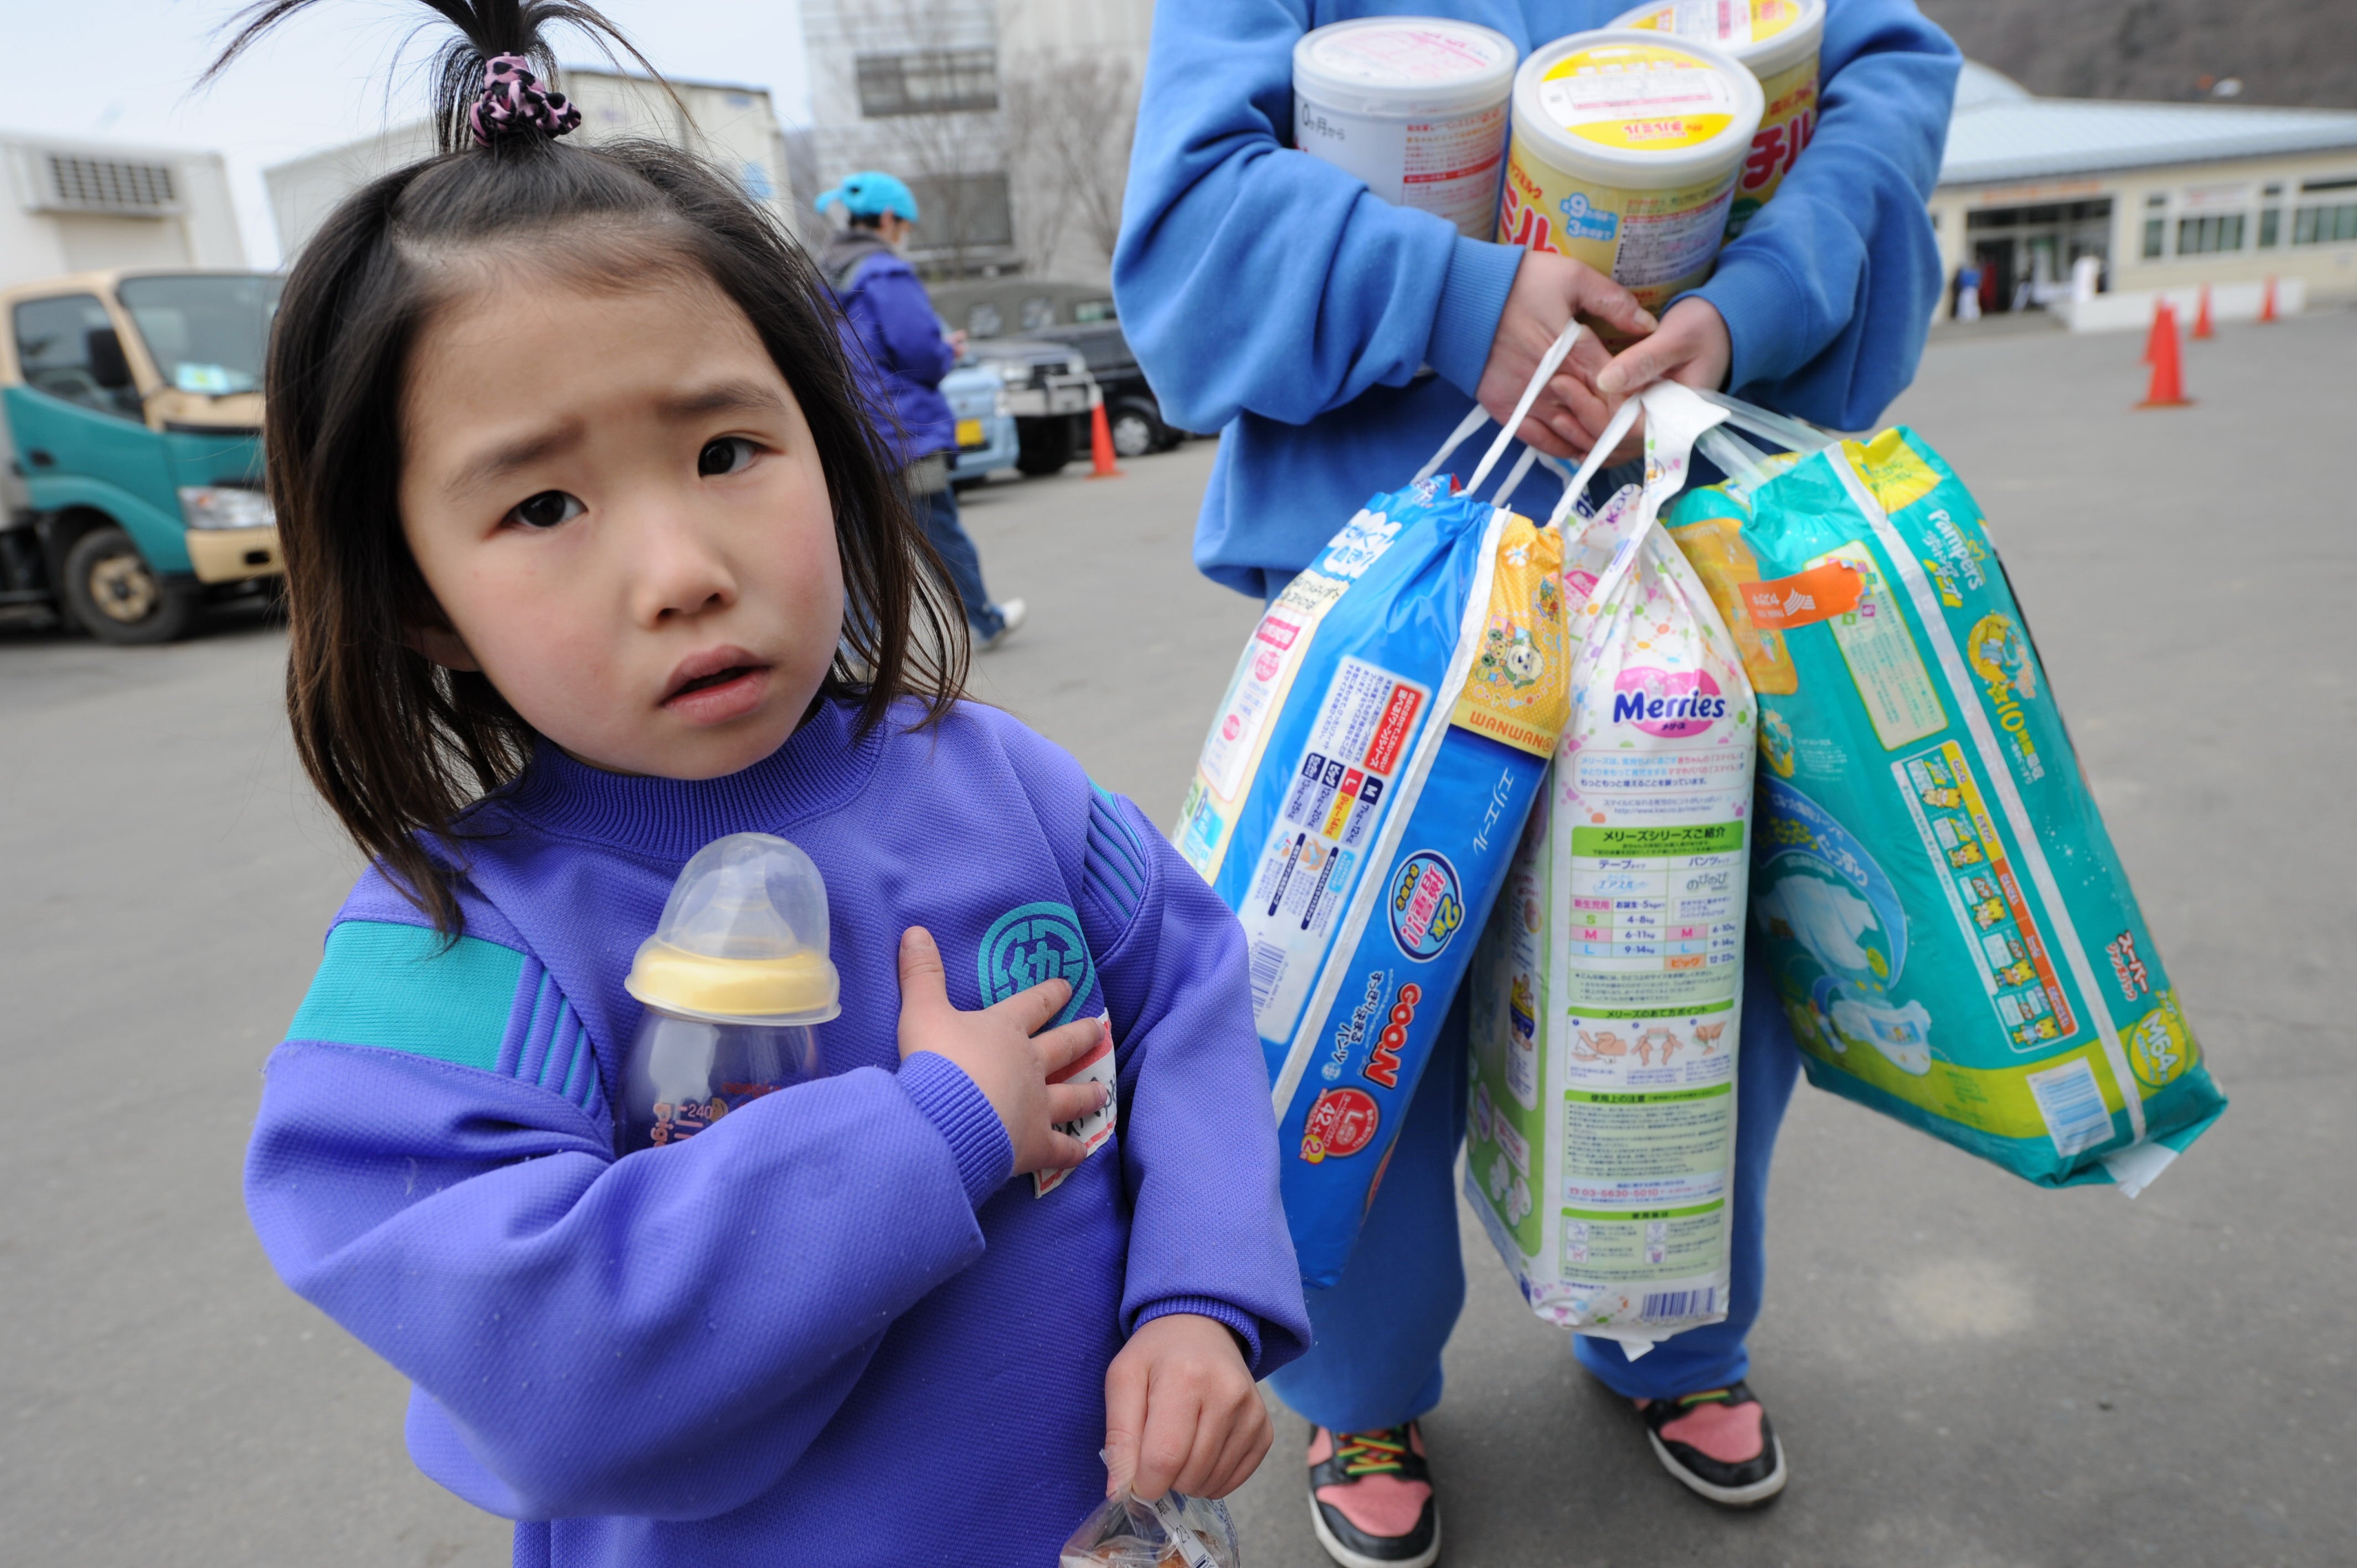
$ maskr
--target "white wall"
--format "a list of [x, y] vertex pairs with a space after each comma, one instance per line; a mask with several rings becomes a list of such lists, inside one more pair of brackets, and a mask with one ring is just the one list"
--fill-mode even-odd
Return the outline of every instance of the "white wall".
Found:
[[[0, 287], [67, 272], [148, 265], [186, 265], [233, 269], [248, 264], [221, 155], [207, 152], [73, 140], [25, 137], [0, 141]], [[170, 209], [150, 214], [56, 210], [48, 162], [50, 154], [165, 166], [169, 169], [176, 200]]]

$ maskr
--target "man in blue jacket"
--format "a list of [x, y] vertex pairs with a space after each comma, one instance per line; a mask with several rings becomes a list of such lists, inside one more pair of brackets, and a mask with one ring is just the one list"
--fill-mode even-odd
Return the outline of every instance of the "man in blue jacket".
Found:
[[956, 446], [953, 413], [939, 387], [963, 349], [963, 333], [945, 334], [922, 283], [898, 249], [919, 220], [918, 202], [904, 182], [888, 174], [870, 171], [852, 175], [816, 199], [820, 212], [840, 205], [848, 220], [823, 250], [819, 263], [841, 303], [873, 376], [868, 396], [891, 420], [885, 439], [899, 442], [913, 503], [949, 575], [978, 647], [987, 651], [1004, 642], [1026, 619], [1024, 600], [992, 603], [984, 584], [976, 548], [963, 527], [949, 469]]
[[[1569, 259], [1461, 237], [1446, 220], [1377, 199], [1354, 175], [1290, 147], [1292, 47], [1311, 27], [1396, 7], [1378, 0], [1195, 0], [1157, 7], [1113, 283], [1125, 328], [1175, 424], [1223, 433], [1195, 537], [1196, 564], [1218, 582], [1265, 597], [1283, 587], [1368, 496], [1402, 484], [1476, 402], [1503, 419], [1549, 343], [1575, 311], [1641, 338], [1612, 360], [1587, 336], [1519, 433], [1551, 456], [1583, 456], [1620, 398], [1660, 377], [1719, 389], [1844, 430], [1867, 427], [1911, 378], [1943, 282], [1924, 202], [1936, 178], [1960, 57], [1909, 0], [1829, 0], [1815, 136], [1770, 203], [1725, 250], [1708, 284], [1672, 302], [1657, 324], [1614, 282]], [[1458, 1006], [1412, 1104], [1351, 1262], [1335, 1287], [1309, 1293], [1315, 1348], [1272, 1381], [1313, 1425], [1308, 1475], [1315, 1529], [1329, 1554], [1351, 1568], [1423, 1568], [1438, 1555], [1438, 1512], [1417, 1419], [1441, 1398], [1441, 1354], [1463, 1300], [1452, 1168], [1464, 1122], [1464, 1009]], [[1738, 1096], [1731, 1300], [1725, 1322], [1679, 1335], [1634, 1362], [1612, 1341], [1576, 1339], [1580, 1363], [1634, 1404], [1654, 1453], [1678, 1479], [1715, 1502], [1750, 1507], [1781, 1491], [1787, 1470], [1770, 1423], [1748, 1387], [1745, 1341], [1761, 1300], [1765, 1177], [1799, 1059], [1779, 1007], [1756, 975], [1747, 993]], [[1609, 22], [1625, 0], [1415, 0], [1397, 10], [1444, 14], [1497, 29], [1521, 50]], [[1555, 481], [1536, 473], [1514, 495], [1517, 510], [1547, 516]], [[1482, 444], [1471, 443], [1452, 467], [1461, 477]]]

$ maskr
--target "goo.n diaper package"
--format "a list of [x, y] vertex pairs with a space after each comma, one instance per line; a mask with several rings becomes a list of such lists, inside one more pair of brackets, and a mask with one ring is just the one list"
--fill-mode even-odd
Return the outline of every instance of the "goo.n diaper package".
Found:
[[1469, 992], [1472, 1060], [1466, 1193], [1537, 1316], [1622, 1344], [1636, 1356], [1663, 1337], [1726, 1316], [1744, 935], [1756, 749], [1753, 701], [1739, 656], [1708, 594], [1657, 519], [1684, 482], [1694, 437], [1727, 413], [1676, 387], [1648, 389], [1596, 446], [1609, 453], [1641, 403], [1647, 419], [1645, 486], [1626, 488], [1589, 521], [1565, 512], [1572, 707], [1548, 776], [1477, 953]]
[[[1373, 498], [1268, 607], [1240, 660], [1201, 753], [1173, 842], [1239, 917], [1248, 940], [1252, 996], [1280, 1130], [1281, 1187], [1305, 1283], [1321, 1288], [1339, 1279], [1555, 746], [1565, 716], [1564, 623], [1558, 533], [1474, 497], [1509, 442], [1502, 433], [1460, 493], [1437, 467], [1486, 417], [1477, 409], [1407, 489]], [[1574, 341], [1575, 327], [1554, 344], [1505, 429], [1512, 431]], [[1497, 493], [1511, 494], [1535, 456], [1526, 452]]]
[[1749, 961], [1767, 964], [1813, 1080], [2048, 1186], [2114, 1181], [2133, 1196], [2224, 1109], [2083, 778], [2047, 678], [1974, 499], [1935, 451], [1903, 426], [1754, 467], [1723, 436], [1701, 448], [1736, 478], [1679, 498], [1666, 521], [1734, 628], [1760, 706], [1760, 798], [1751, 892], [1759, 939]]

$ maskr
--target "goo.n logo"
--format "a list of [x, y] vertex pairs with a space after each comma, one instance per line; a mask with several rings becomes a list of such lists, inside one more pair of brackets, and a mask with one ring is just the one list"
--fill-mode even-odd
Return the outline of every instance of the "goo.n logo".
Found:
[[1448, 859], [1435, 851], [1417, 851], [1407, 857], [1394, 875], [1389, 905], [1390, 926], [1400, 950], [1412, 961], [1429, 961], [1442, 951], [1465, 919], [1459, 879]]
[[1632, 724], [1646, 734], [1669, 739], [1703, 734], [1727, 714], [1727, 702], [1715, 680], [1706, 671], [1671, 671], [1640, 666], [1626, 668], [1616, 680], [1610, 722]]
[[989, 926], [978, 954], [978, 986], [985, 1006], [993, 1005], [1051, 978], [1063, 977], [1071, 986], [1071, 998], [1053, 1023], [1060, 1025], [1081, 1016], [1093, 985], [1093, 965], [1073, 908], [1060, 902], [1035, 902], [1009, 910]]

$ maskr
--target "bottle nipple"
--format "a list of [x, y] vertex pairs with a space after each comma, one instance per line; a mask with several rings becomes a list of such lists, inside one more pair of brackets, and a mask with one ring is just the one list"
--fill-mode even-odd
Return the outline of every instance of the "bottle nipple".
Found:
[[716, 839], [690, 860], [679, 875], [654, 934], [640, 945], [624, 984], [629, 993], [651, 1008], [685, 1018], [775, 1026], [814, 1025], [840, 1014], [838, 974], [828, 955], [829, 929], [823, 878], [809, 857], [791, 843], [771, 835], [748, 832]]

